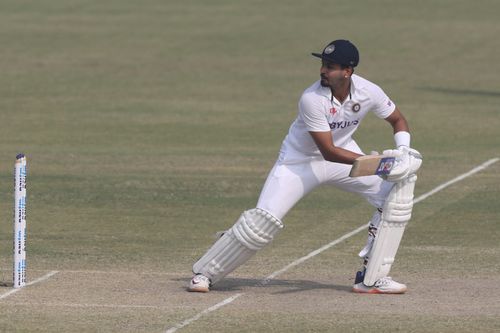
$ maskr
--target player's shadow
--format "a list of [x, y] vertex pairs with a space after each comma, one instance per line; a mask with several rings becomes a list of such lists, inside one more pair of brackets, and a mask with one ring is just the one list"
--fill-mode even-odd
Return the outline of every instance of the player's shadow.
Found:
[[[287, 294], [320, 289], [327, 290], [335, 290], [345, 292], [351, 292], [352, 286], [332, 284], [328, 284], [307, 280], [291, 280], [275, 279], [267, 280], [236, 278], [226, 278], [210, 288], [213, 291], [240, 291], [247, 288], [260, 288], [278, 289], [280, 290], [272, 291], [271, 294]], [[179, 281], [181, 280], [187, 284], [190, 280], [182, 279], [175, 279]]]

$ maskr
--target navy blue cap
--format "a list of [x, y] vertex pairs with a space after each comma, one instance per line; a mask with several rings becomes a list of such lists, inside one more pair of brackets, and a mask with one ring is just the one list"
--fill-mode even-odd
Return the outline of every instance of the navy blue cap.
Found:
[[350, 66], [354, 67], [358, 65], [359, 61], [359, 53], [357, 49], [354, 44], [347, 40], [336, 40], [329, 43], [324, 49], [321, 54], [319, 53], [312, 53], [312, 55], [325, 60], [341, 65]]

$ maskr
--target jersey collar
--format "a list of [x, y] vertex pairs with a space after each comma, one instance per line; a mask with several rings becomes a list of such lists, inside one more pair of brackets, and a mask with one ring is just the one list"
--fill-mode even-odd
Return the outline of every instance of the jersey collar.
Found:
[[[335, 98], [334, 98], [330, 88], [321, 86], [321, 85], [318, 80], [319, 86], [318, 93], [323, 96], [327, 98], [331, 101], [334, 101], [335, 103], [340, 105], [339, 101]], [[352, 100], [352, 96], [354, 95], [355, 91], [355, 86], [353, 78], [355, 74], [351, 77], [350, 87], [350, 91], [349, 95], [346, 100]]]

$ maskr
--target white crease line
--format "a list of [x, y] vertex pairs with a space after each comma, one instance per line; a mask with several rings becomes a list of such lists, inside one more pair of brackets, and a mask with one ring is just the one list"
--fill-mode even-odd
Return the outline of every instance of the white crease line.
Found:
[[430, 196], [443, 189], [470, 176], [476, 173], [485, 169], [491, 165], [499, 161], [500, 159], [500, 158], [493, 158], [478, 166], [474, 168], [468, 172], [461, 175], [449, 181], [422, 195], [414, 200], [414, 204], [424, 200]]
[[33, 306], [42, 306], [63, 307], [86, 308], [100, 308], [98, 307], [107, 308], [140, 308], [155, 309], [159, 309], [168, 308], [168, 306], [143, 305], [112, 304], [104, 304], [82, 303], [49, 303], [51, 302], [44, 303], [16, 302], [12, 302], [8, 304], [14, 305]]
[[93, 270], [61, 270], [60, 273], [65, 273], [88, 274], [107, 274], [130, 275], [156, 275], [179, 276], [184, 276], [184, 274], [182, 273], [166, 272], [156, 272], [150, 271], [152, 272], [144, 271], [139, 272], [137, 271], [115, 271]]
[[326, 250], [339, 243], [366, 229], [368, 227], [368, 223], [363, 225], [352, 231], [333, 241], [314, 251], [313, 251], [307, 255], [296, 260], [279, 270], [274, 272], [261, 282], [261, 284], [266, 284], [272, 279], [280, 275], [290, 269], [321, 253]]
[[[32, 285], [43, 281], [46, 280], [57, 273], [59, 272], [57, 271], [51, 271], [43, 276], [36, 279], [30, 282], [26, 283], [25, 288], [26, 286], [30, 286]], [[5, 293], [0, 295], [0, 299], [3, 299], [9, 296], [22, 290], [24, 288], [15, 288]]]
[[204, 315], [214, 311], [225, 305], [230, 303], [244, 294], [245, 293], [238, 293], [220, 302], [209, 308], [208, 308], [194, 316], [184, 321], [165, 331], [165, 333], [171, 333], [175, 332], [179, 329], [184, 327], [197, 320]]
[[[59, 270], [58, 272], [61, 274], [65, 273], [86, 274], [106, 274], [129, 275], [154, 275], [179, 276], [184, 276], [184, 273], [172, 272], [166, 272], [144, 271], [115, 271], [109, 270], [111, 271], [101, 270]], [[30, 272], [46, 272], [47, 270], [34, 269], [30, 269]], [[13, 271], [8, 269], [4, 269], [0, 271], [1, 272], [11, 272]]]
[[[290, 269], [330, 248], [346, 239], [347, 239], [364, 230], [368, 224], [365, 224], [339, 238], [312, 252], [305, 256], [294, 261], [285, 267], [273, 273], [259, 283], [259, 285], [266, 285], [274, 278]], [[493, 158], [478, 166], [468, 172], [440, 185], [432, 190], [414, 199], [414, 203], [422, 201], [441, 190], [480, 171], [499, 161], [500, 158]], [[166, 333], [173, 333], [182, 328], [197, 320], [204, 315], [214, 311], [232, 302], [244, 294], [245, 293], [239, 293], [222, 301], [211, 307], [206, 309], [194, 316], [178, 324], [164, 332]]]

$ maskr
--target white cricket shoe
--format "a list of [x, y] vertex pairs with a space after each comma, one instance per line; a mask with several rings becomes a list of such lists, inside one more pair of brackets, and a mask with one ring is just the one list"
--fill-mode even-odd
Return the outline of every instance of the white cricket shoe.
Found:
[[211, 283], [209, 278], [201, 274], [195, 274], [192, 278], [189, 285], [188, 290], [188, 291], [193, 292], [208, 292]]
[[370, 287], [365, 285], [361, 282], [354, 284], [352, 291], [357, 293], [380, 294], [402, 294], [407, 291], [407, 287], [405, 284], [399, 283], [395, 281], [390, 277], [385, 277], [380, 279], [375, 282], [374, 286]]

